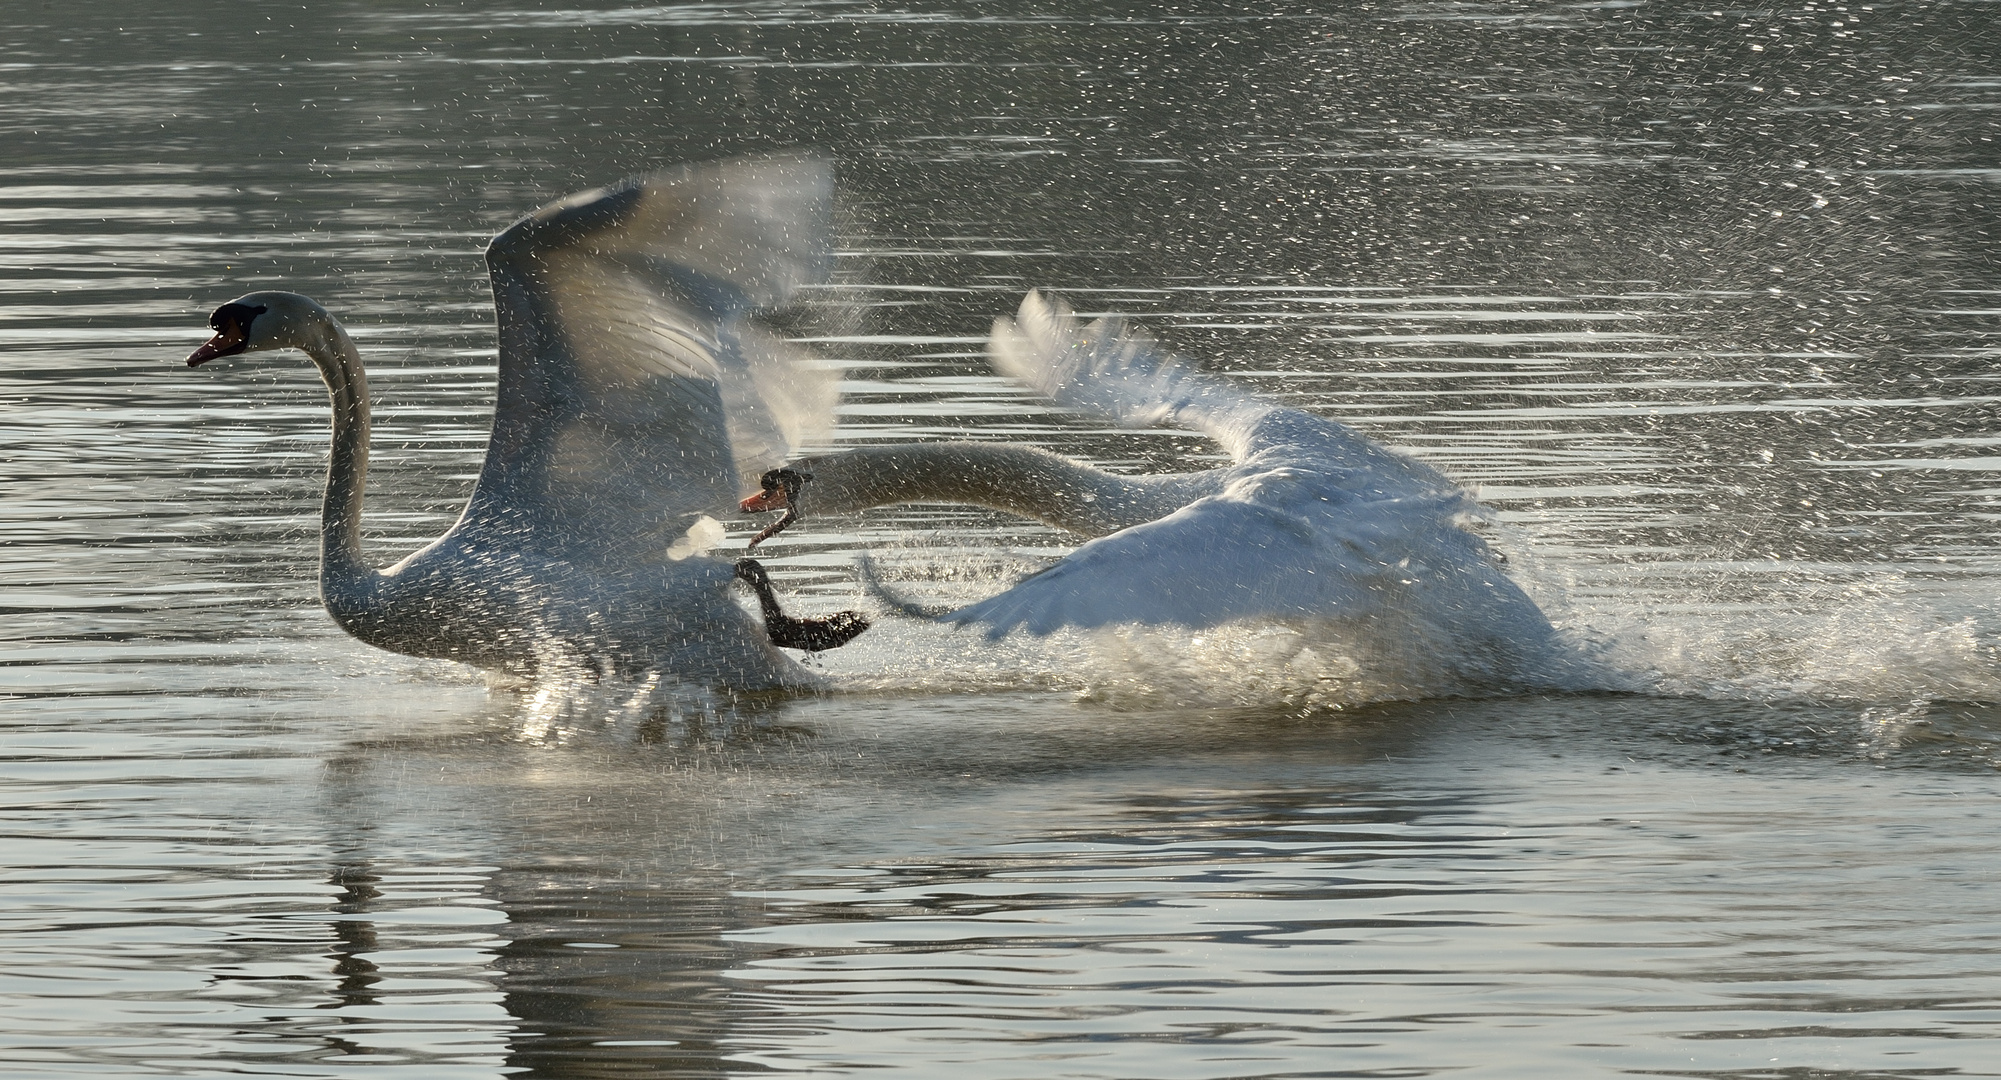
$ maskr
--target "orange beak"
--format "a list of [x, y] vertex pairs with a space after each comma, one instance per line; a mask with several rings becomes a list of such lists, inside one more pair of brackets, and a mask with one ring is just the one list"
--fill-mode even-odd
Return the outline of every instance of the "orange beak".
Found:
[[187, 359], [187, 365], [193, 367], [219, 357], [232, 355], [243, 350], [246, 342], [244, 327], [234, 320], [226, 320], [224, 324], [211, 339], [196, 349]]
[[790, 505], [783, 487], [774, 485], [744, 499], [739, 504], [741, 511], [745, 513], [758, 513], [785, 509]]

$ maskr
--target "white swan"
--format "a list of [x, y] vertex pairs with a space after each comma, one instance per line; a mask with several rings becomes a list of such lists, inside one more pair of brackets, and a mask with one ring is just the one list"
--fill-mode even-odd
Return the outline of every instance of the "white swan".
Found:
[[[1554, 630], [1535, 603], [1499, 569], [1485, 541], [1464, 527], [1477, 506], [1466, 491], [1435, 469], [1330, 420], [1248, 396], [1218, 378], [1198, 374], [1113, 318], [1083, 325], [1060, 303], [1030, 292], [1014, 320], [997, 320], [989, 350], [994, 366], [1061, 404], [1133, 426], [1168, 424], [1204, 432], [1226, 448], [1234, 463], [1200, 473], [1118, 476], [1038, 449], [967, 443], [864, 448], [792, 462], [799, 504], [813, 512], [843, 512], [896, 502], [967, 502], [1018, 513], [1097, 539], [997, 596], [938, 616], [949, 623], [982, 625], [991, 639], [1020, 628], [1039, 636], [1060, 628], [1134, 624], [1205, 628], [1236, 620], [1341, 620], [1362, 629], [1393, 624], [1401, 641], [1450, 642], [1459, 673], [1528, 682], [1554, 646]], [[787, 489], [768, 480], [763, 491], [740, 504], [748, 512], [787, 506]]]
[[[487, 455], [469, 503], [447, 534], [382, 572], [364, 562], [359, 533], [369, 443], [370, 403], [364, 367], [347, 332], [315, 301], [287, 292], [254, 292], [219, 307], [210, 319], [217, 334], [187, 359], [191, 366], [238, 353], [296, 347], [313, 358], [333, 398], [333, 433], [321, 527], [321, 595], [327, 611], [353, 637], [392, 651], [530, 674], [553, 666], [601, 672], [658, 670], [672, 677], [745, 688], [809, 685], [818, 679], [772, 647], [764, 630], [729, 594], [734, 567], [699, 553], [720, 539], [721, 528], [703, 514], [729, 506], [746, 481], [794, 450], [799, 437], [832, 421], [832, 383], [793, 364], [782, 342], [742, 321], [748, 311], [775, 305], [826, 269], [832, 189], [830, 165], [808, 155], [780, 155], [686, 167], [571, 196], [529, 214], [496, 237], [486, 252], [499, 321], [498, 397]], [[768, 584], [752, 580], [771, 610]]]

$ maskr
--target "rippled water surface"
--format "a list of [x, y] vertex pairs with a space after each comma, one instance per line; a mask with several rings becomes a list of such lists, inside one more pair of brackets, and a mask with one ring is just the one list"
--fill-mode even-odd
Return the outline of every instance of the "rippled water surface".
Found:
[[[1303, 5], [602, 5], [105, 3], [0, 7], [0, 1048], [11, 1076], [903, 1076], [1171, 1078], [1650, 1075], [1755, 1077], [2001, 1075], [2001, 559], [2001, 7], [1988, 0], [1718, 8], [1678, 2]], [[642, 687], [512, 687], [347, 640], [317, 607], [313, 556], [328, 410], [311, 367], [280, 356], [185, 370], [209, 308], [256, 285], [297, 288], [341, 314], [367, 356], [378, 401], [366, 544], [384, 565], [448, 527], [482, 458], [495, 376], [484, 239], [543, 200], [665, 163], [807, 144], [831, 153], [841, 176], [838, 272], [784, 324], [846, 374], [841, 445], [946, 437], [1027, 441], [1131, 472], [1199, 466], [1216, 448], [1186, 433], [1118, 431], [1047, 407], [985, 367], [984, 333], [1030, 286], [1058, 287], [1082, 311], [1122, 311], [1207, 367], [1424, 456], [1479, 489], [1510, 567], [1603, 675], [1574, 695], [1441, 697], [1388, 690], [1347, 668], [1303, 669], [1279, 628], [985, 642], [893, 619], [821, 662], [839, 689], [822, 697], [645, 705]], [[864, 605], [853, 564], [865, 550], [910, 591], [971, 598], [1067, 549], [1064, 535], [981, 512], [923, 505], [815, 521], [770, 543], [771, 565], [802, 609]]]

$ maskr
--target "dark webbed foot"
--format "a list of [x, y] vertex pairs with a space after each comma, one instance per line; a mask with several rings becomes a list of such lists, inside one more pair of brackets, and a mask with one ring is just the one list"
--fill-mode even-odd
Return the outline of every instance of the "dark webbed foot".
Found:
[[776, 646], [817, 652], [839, 647], [852, 640], [870, 627], [870, 621], [859, 612], [845, 611], [818, 618], [797, 618], [785, 615], [778, 602], [768, 574], [759, 562], [748, 557], [738, 561], [735, 568], [736, 577], [750, 585], [757, 596], [763, 616], [768, 640]]
[[859, 612], [842, 611], [826, 617], [810, 618], [795, 618], [781, 615], [776, 620], [766, 617], [767, 639], [776, 646], [815, 652], [840, 647], [870, 628], [870, 621]]

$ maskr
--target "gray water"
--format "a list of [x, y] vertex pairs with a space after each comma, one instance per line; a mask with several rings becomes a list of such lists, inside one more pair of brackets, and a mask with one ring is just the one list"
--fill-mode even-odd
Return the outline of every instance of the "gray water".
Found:
[[[2001, 6], [1989, 0], [1723, 8], [1684, 3], [1353, 3], [1336, 7], [797, 3], [596, 8], [101, 1], [0, 7], [0, 1032], [9, 1077], [749, 1075], [1178, 1078], [1654, 1075], [1728, 1077], [2000, 1076], [2001, 502]], [[1127, 471], [1198, 466], [1216, 449], [1180, 432], [1122, 432], [1049, 409], [986, 370], [983, 334], [1031, 286], [1059, 288], [1083, 311], [1123, 311], [1203, 365], [1424, 456], [1479, 489], [1511, 569], [1604, 674], [1574, 695], [1429, 697], [1284, 663], [1277, 628], [984, 642], [892, 619], [822, 662], [838, 689], [824, 696], [636, 707], [646, 688], [491, 685], [474, 671], [375, 652], [341, 635], [316, 605], [313, 554], [327, 405], [309, 365], [277, 357], [184, 369], [212, 305], [273, 283], [315, 295], [349, 322], [379, 395], [366, 543], [384, 565], [448, 526], [482, 457], [494, 372], [483, 241], [541, 201], [662, 164], [803, 144], [835, 156], [844, 215], [838, 273], [787, 324], [847, 375], [840, 445], [950, 436], [1032, 442]], [[911, 589], [973, 597], [1067, 549], [1064, 536], [977, 511], [914, 506], [808, 524], [772, 542], [770, 565], [804, 611], [862, 604], [854, 559], [867, 550]]]

